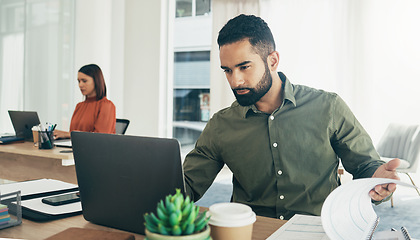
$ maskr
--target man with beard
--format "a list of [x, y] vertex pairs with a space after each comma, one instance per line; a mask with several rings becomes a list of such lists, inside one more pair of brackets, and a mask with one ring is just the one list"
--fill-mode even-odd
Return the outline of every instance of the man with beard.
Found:
[[[218, 39], [221, 66], [237, 100], [229, 107], [218, 112], [210, 119], [192, 151], [187, 156], [184, 163], [186, 191], [195, 201], [202, 197], [225, 163], [233, 173], [233, 191], [231, 200], [249, 205], [257, 215], [287, 219], [298, 213], [320, 215], [322, 205], [328, 194], [340, 184], [337, 174], [337, 169], [341, 158], [344, 168], [356, 178], [379, 177], [399, 179], [395, 171], [400, 161], [395, 159], [385, 164], [381, 160], [372, 143], [371, 139], [345, 103], [337, 94], [293, 84], [286, 77], [283, 73], [277, 71], [279, 60], [271, 30], [261, 18], [250, 15], [240, 15], [228, 21], [219, 33]], [[377, 186], [369, 192], [373, 201], [382, 201], [395, 190], [395, 184]]]

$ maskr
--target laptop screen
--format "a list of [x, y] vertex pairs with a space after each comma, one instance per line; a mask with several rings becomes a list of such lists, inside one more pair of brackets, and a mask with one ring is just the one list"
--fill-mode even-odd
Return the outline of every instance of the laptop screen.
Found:
[[143, 215], [147, 212], [155, 212], [158, 202], [166, 196], [175, 193], [175, 189], [180, 188], [184, 193], [184, 183], [179, 144], [177, 140], [173, 139], [144, 137], [85, 132], [72, 132], [71, 137], [77, 177], [81, 199], [84, 218], [94, 223], [129, 231], [144, 234], [144, 219]]
[[29, 141], [33, 141], [32, 127], [40, 124], [39, 118], [37, 112], [33, 111], [15, 111], [9, 110], [8, 112], [17, 137], [21, 137], [25, 138], [25, 140]]

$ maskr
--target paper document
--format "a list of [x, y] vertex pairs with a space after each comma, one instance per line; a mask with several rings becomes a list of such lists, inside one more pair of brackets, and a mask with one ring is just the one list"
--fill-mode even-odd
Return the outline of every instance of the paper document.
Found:
[[21, 190], [21, 196], [25, 196], [29, 195], [42, 193], [61, 190], [75, 188], [79, 186], [77, 185], [68, 183], [57, 180], [49, 179], [41, 179], [37, 180], [34, 180], [4, 184], [0, 185], [0, 194], [5, 194], [16, 191]]
[[[11, 183], [0, 185], [0, 194], [4, 194], [20, 190], [22, 198], [31, 195], [64, 190], [70, 190], [79, 186], [77, 185], [68, 183], [57, 180], [49, 179], [40, 179], [38, 180], [33, 180], [21, 182]], [[82, 211], [81, 202], [72, 203], [59, 206], [53, 206], [43, 203], [42, 200], [46, 196], [33, 196], [36, 198], [31, 198], [26, 200], [22, 200], [21, 203], [22, 207], [39, 212], [46, 214], [54, 215], [58, 215], [70, 213], [80, 212]], [[57, 194], [53, 195], [49, 195], [49, 197], [62, 194]], [[74, 191], [75, 192], [79, 191], [76, 188]], [[11, 202], [15, 204], [17, 202]]]
[[296, 214], [289, 220], [280, 228], [270, 236], [267, 240], [329, 240], [322, 226], [321, 217], [319, 216], [313, 216]]
[[[374, 232], [379, 220], [373, 208], [368, 192], [377, 185], [391, 183], [395, 183], [399, 185], [410, 187], [414, 186], [397, 180], [380, 178], [367, 178], [354, 180], [340, 186], [329, 194], [322, 207], [321, 216], [294, 215], [291, 219], [270, 236], [267, 240], [362, 240], [375, 239]], [[410, 238], [384, 238], [384, 233], [378, 232], [377, 234], [378, 240], [388, 240], [392, 239], [397, 240]], [[390, 237], [393, 235], [398, 236], [402, 235], [396, 232], [391, 234], [386, 234]]]
[[372, 189], [377, 185], [391, 183], [395, 183], [403, 186], [414, 187], [414, 186], [397, 180], [381, 178], [367, 178], [363, 179], [358, 179], [342, 185], [329, 194], [322, 207], [321, 215], [323, 228], [330, 239], [339, 240], [358, 240], [371, 239], [379, 220], [373, 208], [370, 197], [368, 193]]
[[60, 147], [67, 147], [71, 148], [72, 147], [72, 143], [70, 139], [62, 139], [60, 140], [54, 140], [54, 145]]

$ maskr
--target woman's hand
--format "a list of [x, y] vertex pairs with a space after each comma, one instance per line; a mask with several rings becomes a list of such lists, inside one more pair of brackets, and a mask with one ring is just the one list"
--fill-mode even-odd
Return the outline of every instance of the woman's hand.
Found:
[[54, 138], [54, 139], [58, 139], [69, 138], [71, 137], [70, 132], [63, 131], [59, 130], [54, 130], [53, 134]]

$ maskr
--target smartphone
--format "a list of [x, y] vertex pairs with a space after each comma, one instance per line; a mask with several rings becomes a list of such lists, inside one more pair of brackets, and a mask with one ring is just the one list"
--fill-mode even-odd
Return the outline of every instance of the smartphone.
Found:
[[80, 199], [79, 192], [75, 193], [72, 193], [54, 196], [43, 198], [41, 201], [46, 204], [48, 204], [54, 206], [58, 206], [76, 202], [80, 201]]

